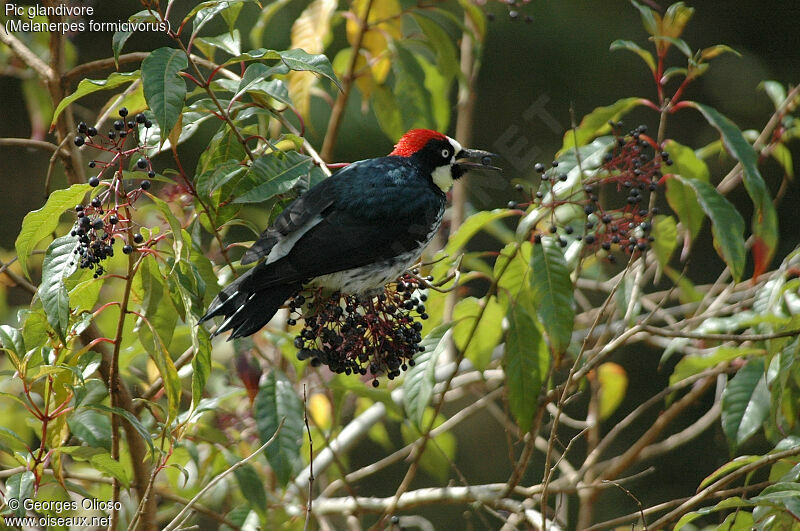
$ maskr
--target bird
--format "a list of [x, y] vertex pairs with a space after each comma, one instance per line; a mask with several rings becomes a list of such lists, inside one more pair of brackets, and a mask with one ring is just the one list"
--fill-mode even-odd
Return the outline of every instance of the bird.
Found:
[[217, 335], [231, 329], [228, 340], [251, 335], [266, 325], [285, 302], [305, 287], [312, 286], [350, 295], [367, 296], [378, 294], [387, 283], [394, 281], [415, 263], [440, 226], [446, 208], [446, 195], [456, 180], [472, 169], [499, 171], [498, 167], [489, 165], [494, 154], [486, 151], [463, 148], [458, 141], [437, 131], [426, 129], [412, 129], [405, 133], [387, 156], [357, 161], [346, 166], [313, 187], [289, 204], [239, 260], [242, 265], [257, 263], [219, 292], [200, 321], [205, 322], [216, 316], [226, 317], [212, 334]]

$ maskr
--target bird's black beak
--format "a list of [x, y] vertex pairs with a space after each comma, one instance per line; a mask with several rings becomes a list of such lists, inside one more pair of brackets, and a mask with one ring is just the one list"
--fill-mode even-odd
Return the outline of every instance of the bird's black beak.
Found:
[[[460, 169], [462, 174], [470, 170], [481, 170], [502, 171], [501, 168], [491, 165], [492, 159], [497, 156], [497, 155], [487, 151], [472, 149], [462, 149], [456, 156], [457, 161], [455, 165]], [[459, 160], [461, 159], [480, 159], [480, 162], [478, 162], [467, 160]]]

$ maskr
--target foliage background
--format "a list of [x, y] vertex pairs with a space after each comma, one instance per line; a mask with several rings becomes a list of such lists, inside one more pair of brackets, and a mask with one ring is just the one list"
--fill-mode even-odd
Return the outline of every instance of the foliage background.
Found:
[[[539, 120], [523, 121], [520, 113], [543, 95], [547, 101], [544, 108], [565, 130], [570, 126], [570, 106], [578, 119], [595, 107], [628, 95], [653, 95], [653, 85], [639, 59], [632, 54], [608, 52], [608, 45], [615, 37], [642, 41], [645, 37], [637, 12], [625, 1], [533, 1], [521, 11], [534, 17], [532, 25], [506, 19], [504, 6], [491, 2], [488, 9], [497, 15], [490, 25], [478, 84], [473, 146], [492, 150], [509, 159], [532, 152], [541, 154], [534, 160], [546, 162], [561, 145], [561, 135]], [[700, 4], [683, 37], [698, 48], [724, 42], [743, 54], [741, 58], [729, 54], [716, 60], [711, 70], [688, 90], [687, 98], [712, 104], [744, 129], [760, 129], [773, 108], [768, 98], [755, 87], [765, 78], [794, 83], [800, 70], [800, 54], [797, 49], [795, 10], [790, 2], [737, 1], [734, 8], [729, 2], [715, 1]], [[646, 505], [683, 494], [729, 458], [724, 437], [717, 425], [692, 444], [692, 451], [668, 454], [656, 466], [661, 473], [628, 485]], [[15, 148], [3, 148], [0, 177], [5, 193], [0, 196], [0, 207], [4, 222], [0, 226], [0, 247], [13, 257], [13, 243], [24, 214], [40, 206], [47, 160], [38, 153]], [[497, 429], [490, 417], [478, 415], [454, 432], [459, 442], [458, 465], [477, 483], [497, 476], [496, 467], [509, 467], [499, 475], [506, 476], [511, 470], [502, 446], [488, 447], [486, 433]], [[620, 351], [612, 359], [622, 365], [631, 377], [625, 402], [607, 422], [612, 425], [668, 380], [669, 369], [658, 369], [659, 353], [638, 347]], [[361, 115], [358, 98], [351, 98], [333, 160], [346, 161], [382, 155], [390, 150], [392, 142], [381, 133], [372, 115]], [[24, 106], [8, 102], [22, 102], [22, 89], [17, 79], [0, 77], [0, 137], [28, 137], [30, 125]], [[514, 193], [508, 182], [528, 172], [507, 163], [502, 179], [491, 176], [486, 183], [473, 176], [470, 191], [474, 206], [480, 210], [504, 205]], [[694, 146], [708, 143], [719, 136], [695, 113], [680, 113], [670, 120], [670, 135]], [[776, 257], [783, 257], [797, 244], [800, 227], [796, 214], [800, 193], [793, 185], [779, 208], [781, 238]], [[280, 12], [273, 21], [264, 47], [287, 49], [290, 24], [305, 6], [297, 1]], [[73, 37], [81, 62], [108, 56], [110, 35], [85, 33]], [[691, 261], [689, 276], [699, 283], [714, 281], [721, 262], [713, 252], [706, 252]], [[98, 2], [98, 20], [126, 19], [135, 6], [134, 2]], [[327, 119], [325, 105], [316, 100], [308, 137], [315, 146], [321, 145]], [[387, 483], [392, 492], [405, 471], [395, 467], [363, 484], [381, 495]], [[617, 507], [631, 505], [627, 495], [613, 489], [605, 493], [597, 515], [602, 520], [605, 504], [609, 515], [618, 514]], [[182, 147], [182, 159], [192, 168], [211, 129], [202, 131]], [[28, 303], [27, 293], [7, 287], [2, 322], [12, 321], [16, 306]], [[352, 456], [354, 469], [369, 462], [385, 450], [368, 441]], [[172, 42], [134, 35], [125, 50], [144, 50], [168, 45]], [[753, 206], [742, 189], [729, 196], [748, 220]], [[435, 508], [437, 521], [460, 521], [460, 508]], [[643, 109], [625, 117], [626, 127], [654, 117]], [[695, 248], [711, 248], [710, 234], [706, 226]], [[770, 448], [762, 439], [749, 442], [753, 454]], [[521, 150], [513, 150], [501, 138], [525, 141]], [[82, 100], [80, 105], [102, 104], [104, 96]], [[54, 189], [64, 185], [63, 175], [55, 175]], [[712, 176], [724, 171], [712, 166]], [[645, 417], [643, 427], [654, 419]], [[721, 169], [730, 161], [720, 161]]]

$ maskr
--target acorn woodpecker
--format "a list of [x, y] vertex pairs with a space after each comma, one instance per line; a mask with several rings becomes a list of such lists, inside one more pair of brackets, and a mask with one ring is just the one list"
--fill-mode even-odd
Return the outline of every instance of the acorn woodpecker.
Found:
[[[471, 168], [500, 170], [488, 164], [493, 154], [484, 151], [465, 149], [456, 140], [435, 131], [416, 128], [404, 134], [388, 156], [358, 161], [343, 168], [288, 205], [241, 258], [241, 264], [258, 263], [219, 293], [200, 322], [222, 314], [225, 318], [213, 335], [232, 329], [229, 339], [251, 335], [265, 325], [285, 302], [305, 286], [316, 286], [351, 295], [373, 295], [413, 265], [439, 228], [445, 209], [446, 193], [457, 179]], [[480, 163], [461, 159], [480, 158]]]

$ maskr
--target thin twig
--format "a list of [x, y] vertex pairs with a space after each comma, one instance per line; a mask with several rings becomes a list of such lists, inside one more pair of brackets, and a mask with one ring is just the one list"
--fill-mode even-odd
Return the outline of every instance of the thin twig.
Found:
[[74, 137], [71, 135], [66, 135], [64, 138], [56, 148], [49, 160], [44, 187], [44, 197], [46, 201], [50, 194], [50, 185], [56, 162], [58, 158], [63, 156], [62, 150]]
[[312, 509], [313, 495], [314, 472], [313, 471], [313, 443], [308, 420], [308, 410], [306, 390], [306, 386], [304, 383], [303, 391], [304, 421], [307, 433], [309, 444], [309, 459], [308, 490], [308, 496], [304, 527], [304, 531], [308, 530], [310, 525]]
[[763, 341], [767, 340], [800, 335], [800, 329], [794, 329], [780, 332], [765, 334], [725, 334], [701, 333], [677, 331], [646, 325], [642, 326], [645, 331], [657, 336], [694, 339], [713, 341], [733, 341], [737, 342], [756, 341]]

